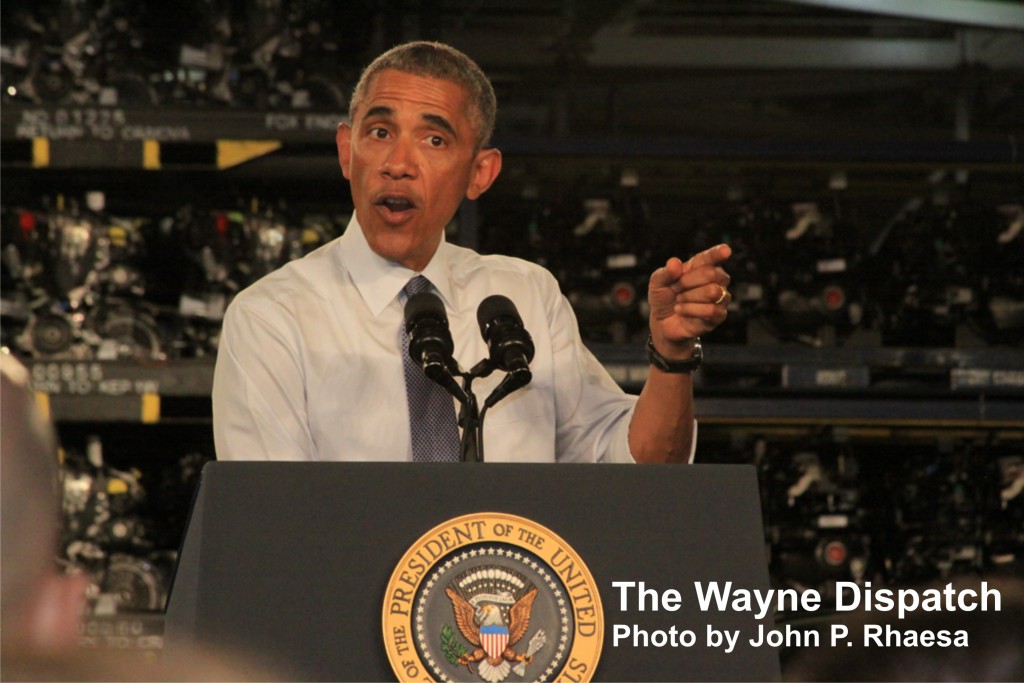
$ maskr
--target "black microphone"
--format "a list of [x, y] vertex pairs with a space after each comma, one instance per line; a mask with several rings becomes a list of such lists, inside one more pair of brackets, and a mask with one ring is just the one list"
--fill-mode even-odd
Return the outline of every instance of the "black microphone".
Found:
[[485, 405], [490, 406], [514, 391], [528, 384], [532, 379], [532, 373], [528, 366], [536, 351], [530, 334], [526, 330], [515, 306], [507, 297], [500, 295], [492, 295], [483, 300], [478, 308], [477, 317], [482, 335], [488, 346], [491, 361], [497, 368], [509, 373], [506, 377], [486, 400]]
[[453, 357], [454, 345], [449, 329], [448, 321], [443, 302], [437, 295], [429, 292], [422, 292], [409, 297], [404, 310], [406, 332], [409, 338], [409, 353], [412, 359], [422, 367], [427, 377], [444, 388], [448, 392], [461, 401], [466, 399], [465, 393], [455, 380], [450, 368], [454, 363]]

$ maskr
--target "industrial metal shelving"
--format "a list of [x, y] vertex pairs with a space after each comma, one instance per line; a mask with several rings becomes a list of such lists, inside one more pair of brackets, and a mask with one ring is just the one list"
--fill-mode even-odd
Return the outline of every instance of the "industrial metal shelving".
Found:
[[[859, 347], [816, 348], [715, 344], [712, 336], [697, 384], [699, 416], [707, 422], [807, 421], [972, 423], [999, 426], [1024, 421], [1024, 351], [1019, 348], [942, 349]], [[229, 176], [236, 183], [256, 182], [257, 169], [273, 178], [287, 177], [297, 164], [328, 176], [322, 182], [336, 183], [332, 133], [344, 112], [261, 112], [227, 109], [139, 109], [91, 106], [39, 106], [8, 103], [0, 115], [5, 180], [30, 183], [55, 173], [63, 180], [104, 185], [94, 172], [132, 174], [133, 183], [160, 186], [166, 173], [207, 173], [212, 186]], [[851, 164], [920, 176], [920, 168], [982, 168], [995, 175], [1011, 174], [1016, 162], [1010, 141], [873, 143], [869, 144], [676, 140], [544, 139], [511, 136], [498, 142], [511, 163], [554, 158], [571, 167], [581, 159], [616, 159], [624, 163], [740, 163], [803, 167]], [[203, 421], [202, 412], [168, 417], [163, 408], [179, 399], [207, 397], [212, 380], [212, 360], [176, 360], [139, 363], [38, 359], [31, 363], [37, 390], [57, 420], [148, 422], [179, 418]], [[638, 390], [648, 372], [641, 354], [633, 347], [597, 344], [592, 347], [614, 377], [626, 390]]]

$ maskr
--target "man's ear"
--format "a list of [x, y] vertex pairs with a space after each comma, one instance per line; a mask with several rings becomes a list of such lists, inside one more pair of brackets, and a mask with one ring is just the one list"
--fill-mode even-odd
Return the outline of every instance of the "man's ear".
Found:
[[502, 166], [502, 156], [500, 150], [492, 148], [479, 151], [476, 156], [472, 173], [466, 195], [467, 199], [474, 200], [488, 190], [499, 174]]
[[336, 136], [336, 141], [339, 161], [343, 174], [346, 179], [350, 179], [351, 139], [351, 126], [344, 122], [339, 124]]
[[30, 647], [37, 651], [47, 653], [61, 653], [77, 647], [79, 635], [78, 630], [85, 604], [88, 579], [83, 575], [62, 575], [52, 572], [42, 579], [34, 603], [29, 611], [28, 636], [30, 640]]

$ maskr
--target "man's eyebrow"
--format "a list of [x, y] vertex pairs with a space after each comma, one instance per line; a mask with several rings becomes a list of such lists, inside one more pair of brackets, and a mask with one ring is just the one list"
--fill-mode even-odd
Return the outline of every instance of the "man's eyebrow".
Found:
[[424, 120], [433, 124], [445, 131], [455, 139], [458, 139], [458, 135], [452, 125], [447, 119], [440, 115], [427, 113], [422, 115]]
[[378, 105], [368, 109], [363, 118], [380, 117], [392, 117], [394, 114], [394, 110], [390, 107], [382, 105]]

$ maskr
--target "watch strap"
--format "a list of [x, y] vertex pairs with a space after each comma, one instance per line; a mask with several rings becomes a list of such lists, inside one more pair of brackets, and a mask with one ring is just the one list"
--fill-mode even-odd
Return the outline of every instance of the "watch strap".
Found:
[[691, 373], [701, 366], [703, 355], [702, 345], [699, 337], [693, 337], [692, 342], [693, 355], [689, 358], [675, 361], [667, 359], [656, 350], [653, 343], [653, 339], [649, 334], [645, 349], [645, 355], [649, 364], [666, 373], [679, 374]]

